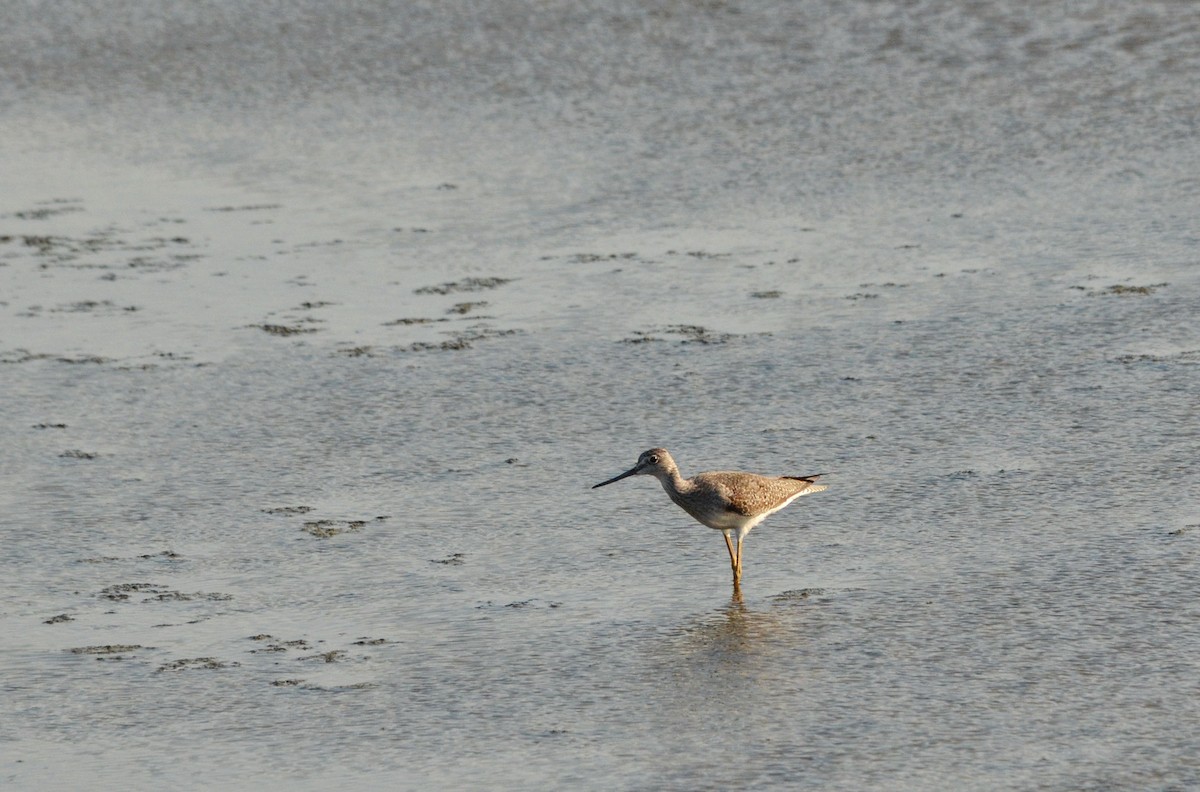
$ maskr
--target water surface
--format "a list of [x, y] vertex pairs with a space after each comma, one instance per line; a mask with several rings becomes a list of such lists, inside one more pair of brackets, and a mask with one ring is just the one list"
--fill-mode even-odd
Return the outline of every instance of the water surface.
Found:
[[[237, 4], [70, 3], [53, 16], [11, 3], [0, 39], [0, 478], [0, 665], [0, 779], [6, 789], [93, 788], [457, 788], [1186, 789], [1200, 784], [1200, 628], [1197, 487], [1200, 275], [1195, 224], [1200, 208], [1194, 101], [1200, 22], [1186, 5], [990, 3], [510, 3], [351, 3], [246, 9]], [[670, 448], [686, 475], [711, 468], [828, 476], [829, 490], [796, 502], [748, 536], [742, 598], [732, 598], [724, 545], [643, 477], [591, 492], [655, 444]]]

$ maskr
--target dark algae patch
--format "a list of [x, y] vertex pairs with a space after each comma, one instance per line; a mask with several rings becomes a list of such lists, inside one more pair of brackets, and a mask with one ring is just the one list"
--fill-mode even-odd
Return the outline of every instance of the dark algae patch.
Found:
[[359, 357], [370, 356], [373, 347], [369, 345], [337, 349], [336, 354], [342, 355], [348, 357]]
[[1153, 294], [1160, 289], [1167, 287], [1170, 283], [1163, 282], [1154, 284], [1140, 285], [1114, 284], [1102, 289], [1092, 289], [1079, 285], [1070, 286], [1069, 289], [1086, 292], [1087, 296], [1095, 297], [1102, 296], [1116, 296], [1120, 297], [1137, 296], [1147, 296]]
[[705, 327], [699, 325], [685, 324], [676, 324], [651, 329], [646, 331], [633, 331], [633, 337], [621, 340], [625, 343], [637, 344], [668, 340], [660, 337], [661, 334], [676, 336], [681, 344], [699, 344], [704, 345], [723, 344], [739, 336], [729, 333], [716, 333]]
[[475, 606], [477, 610], [508, 609], [506, 610], [520, 610], [528, 608], [537, 609], [545, 608], [552, 609], [556, 609], [562, 606], [562, 602], [556, 601], [545, 601], [537, 599], [528, 599], [524, 600], [512, 601], [504, 604], [500, 604], [490, 600], [479, 603]]
[[200, 657], [176, 660], [164, 664], [157, 669], [158, 672], [192, 670], [211, 670], [236, 667], [241, 664], [234, 662], [230, 663], [211, 657]]
[[[135, 557], [127, 558], [108, 556], [98, 556], [79, 559], [79, 563], [87, 563], [92, 564], [109, 563], [133, 560], [164, 560], [175, 561], [182, 560], [183, 556], [171, 550], [166, 550], [155, 553], [148, 553], [140, 554]], [[125, 584], [128, 585], [139, 585], [152, 586], [152, 584]]]
[[[302, 530], [318, 538], [329, 538], [342, 534], [356, 532], [360, 530], [367, 524], [369, 520], [341, 520], [324, 519], [320, 520], [307, 521], [302, 525]], [[388, 516], [377, 516], [369, 522], [381, 522], [387, 520]]]
[[365, 521], [339, 521], [325, 519], [305, 522], [302, 527], [304, 531], [318, 538], [330, 538], [345, 533], [358, 531], [365, 525]]
[[804, 601], [814, 597], [819, 597], [825, 594], [825, 589], [819, 588], [806, 588], [802, 589], [785, 591], [772, 597], [772, 601], [777, 604], [800, 601]]
[[93, 313], [109, 311], [117, 311], [134, 312], [140, 309], [136, 306], [121, 306], [114, 303], [110, 300], [84, 300], [60, 305], [50, 309], [49, 313]]
[[107, 645], [98, 645], [77, 647], [66, 650], [70, 653], [77, 655], [113, 655], [130, 653], [142, 649], [154, 648], [133, 644], [111, 644]]
[[608, 254], [586, 253], [578, 253], [570, 256], [568, 260], [571, 263], [581, 264], [625, 260], [630, 260], [637, 257], [638, 253], [612, 253]]
[[307, 650], [311, 648], [311, 644], [303, 639], [285, 640], [277, 638], [268, 634], [260, 634], [250, 637], [250, 640], [261, 642], [264, 646], [251, 650], [251, 653], [281, 653], [294, 649]]
[[422, 287], [415, 289], [414, 293], [424, 295], [446, 295], [463, 292], [475, 292], [493, 289], [512, 281], [514, 279], [495, 277], [485, 277], [481, 278], [471, 277], [459, 281], [442, 283], [443, 284]]
[[228, 206], [205, 207], [203, 211], [216, 212], [236, 212], [259, 211], [278, 209], [282, 208], [282, 204], [272, 203], [262, 203], [236, 206], [226, 205]]
[[666, 339], [653, 336], [650, 331], [633, 331], [633, 336], [630, 338], [622, 339], [623, 343], [634, 344], [639, 344], [665, 341]]
[[169, 591], [155, 594], [154, 596], [144, 599], [143, 602], [154, 601], [229, 601], [233, 599], [232, 595], [214, 592], [198, 592], [188, 593], [177, 591]]
[[308, 334], [318, 332], [318, 328], [308, 327], [300, 325], [286, 325], [265, 323], [263, 324], [250, 325], [250, 327], [260, 329], [269, 334], [282, 337], [286, 337], [295, 335]]
[[337, 662], [349, 654], [344, 650], [333, 650], [325, 652], [298, 658], [298, 660], [305, 661], [314, 660], [326, 663], [332, 663]]
[[733, 338], [734, 334], [722, 333], [714, 333], [705, 327], [697, 325], [669, 325], [662, 331], [674, 335], [681, 336], [682, 343], [715, 344], [723, 343]]
[[436, 318], [429, 318], [418, 317], [414, 318], [401, 318], [382, 323], [385, 326], [399, 326], [420, 325], [438, 322], [446, 322], [451, 320], [444, 317]]
[[1140, 354], [1128, 354], [1119, 356], [1115, 359], [1122, 364], [1147, 363], [1189, 363], [1200, 362], [1200, 350], [1190, 350], [1168, 355]]
[[131, 600], [134, 595], [143, 596], [140, 602], [193, 601], [209, 601], [220, 602], [233, 600], [233, 595], [215, 592], [199, 592], [187, 593], [174, 590], [160, 584], [152, 583], [127, 583], [113, 585], [101, 590], [99, 596], [104, 599], [121, 602]]
[[1092, 292], [1097, 295], [1134, 296], [1143, 296], [1152, 294], [1159, 289], [1167, 286], [1169, 283], [1162, 283], [1140, 286], [1131, 286], [1118, 284], [1109, 286], [1105, 289], [1098, 292]]
[[84, 211], [78, 204], [83, 202], [79, 199], [53, 199], [43, 201], [33, 208], [14, 212], [12, 216], [19, 219], [28, 220], [43, 220], [58, 215]]
[[266, 508], [262, 510], [265, 513], [275, 515], [299, 515], [309, 513], [315, 509], [309, 506], [290, 506], [288, 507], [280, 507]]
[[158, 559], [177, 560], [182, 559], [182, 555], [170, 550], [165, 550], [157, 553], [140, 554], [137, 558], [143, 560]]
[[[183, 236], [165, 237], [158, 236], [129, 239], [121, 237], [115, 229], [104, 229], [87, 236], [75, 237], [47, 234], [7, 235], [0, 238], [4, 242], [17, 241], [35, 257], [39, 269], [61, 268], [108, 270], [107, 280], [115, 279], [115, 272], [162, 272], [177, 269], [201, 257], [198, 253], [179, 251], [180, 246], [192, 247], [191, 241]], [[25, 219], [43, 219], [79, 209], [32, 210]], [[116, 258], [113, 253], [131, 253], [127, 259]]]
[[101, 590], [99, 595], [103, 598], [115, 601], [122, 601], [129, 600], [132, 594], [137, 593], [156, 590], [162, 588], [159, 584], [147, 583], [127, 583], [109, 586]]
[[477, 301], [473, 302], [462, 302], [456, 304], [447, 310], [447, 314], [451, 314], [464, 315], [474, 310], [488, 306], [487, 301]]
[[454, 333], [450, 339], [439, 342], [414, 342], [407, 347], [400, 348], [401, 351], [414, 352], [439, 351], [459, 351], [471, 349], [474, 343], [479, 341], [515, 335], [522, 331], [514, 329], [498, 330], [486, 327], [474, 327], [466, 331]]

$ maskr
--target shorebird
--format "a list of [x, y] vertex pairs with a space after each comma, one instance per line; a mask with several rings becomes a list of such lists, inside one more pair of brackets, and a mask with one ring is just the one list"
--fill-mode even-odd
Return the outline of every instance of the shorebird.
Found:
[[[814, 483], [820, 475], [772, 477], [743, 472], [705, 472], [687, 479], [682, 477], [671, 455], [662, 447], [643, 452], [633, 468], [613, 478], [595, 485], [593, 489], [607, 485], [633, 475], [652, 475], [657, 478], [671, 499], [699, 522], [722, 533], [729, 553], [735, 589], [739, 587], [742, 570], [742, 543], [749, 531], [770, 515], [782, 509], [800, 496], [825, 490], [827, 486]], [[733, 538], [736, 533], [736, 548]]]

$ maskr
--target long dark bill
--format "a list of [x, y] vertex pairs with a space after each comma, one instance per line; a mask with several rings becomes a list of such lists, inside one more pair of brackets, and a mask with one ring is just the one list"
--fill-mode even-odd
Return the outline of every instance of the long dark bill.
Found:
[[591, 488], [598, 488], [615, 482], [638, 473], [642, 469], [638, 466], [635, 467], [613, 478], [595, 485]]

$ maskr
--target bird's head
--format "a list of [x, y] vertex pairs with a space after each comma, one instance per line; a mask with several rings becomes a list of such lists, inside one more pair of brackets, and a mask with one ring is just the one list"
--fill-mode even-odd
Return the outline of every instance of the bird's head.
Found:
[[639, 457], [636, 465], [629, 470], [613, 478], [593, 486], [595, 488], [607, 485], [633, 475], [670, 475], [671, 471], [675, 469], [675, 464], [669, 453], [664, 448], [653, 448], [642, 453]]

